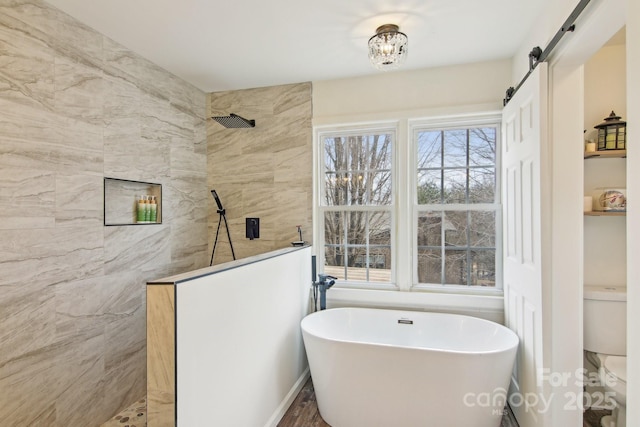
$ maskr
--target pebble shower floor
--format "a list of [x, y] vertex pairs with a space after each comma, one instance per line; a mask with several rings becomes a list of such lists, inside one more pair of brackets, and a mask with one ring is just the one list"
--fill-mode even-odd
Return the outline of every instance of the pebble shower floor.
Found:
[[146, 427], [147, 423], [146, 410], [146, 398], [141, 398], [132, 405], [101, 426], [102, 427]]

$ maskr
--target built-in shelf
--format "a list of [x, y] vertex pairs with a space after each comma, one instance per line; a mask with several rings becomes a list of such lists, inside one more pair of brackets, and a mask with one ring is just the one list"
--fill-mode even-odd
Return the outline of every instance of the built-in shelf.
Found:
[[620, 211], [613, 211], [615, 212], [609, 211], [590, 211], [588, 212], [584, 212], [585, 217], [586, 216], [626, 216], [626, 212]]
[[[593, 159], [612, 158], [626, 158], [626, 150], [601, 150], [603, 151], [589, 152], [584, 152], [584, 159], [588, 159], [595, 158]], [[584, 212], [584, 216], [626, 216], [626, 211], [590, 211], [588, 212]]]
[[[162, 184], [104, 177], [104, 226], [132, 225], [162, 224]], [[156, 202], [156, 216], [155, 221], [151, 221], [151, 217], [142, 220], [138, 220], [138, 207], [141, 196], [154, 197]]]
[[626, 150], [601, 150], [603, 151], [588, 152], [584, 152], [584, 159], [597, 158], [626, 158]]

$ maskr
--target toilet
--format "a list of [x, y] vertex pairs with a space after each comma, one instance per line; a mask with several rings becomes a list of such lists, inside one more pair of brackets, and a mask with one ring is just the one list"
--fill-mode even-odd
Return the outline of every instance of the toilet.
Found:
[[587, 352], [587, 359], [598, 368], [599, 378], [607, 396], [611, 396], [615, 404], [612, 415], [604, 417], [601, 422], [601, 427], [626, 427], [626, 323], [626, 288], [619, 286], [601, 286], [585, 285], [584, 290], [584, 347]]

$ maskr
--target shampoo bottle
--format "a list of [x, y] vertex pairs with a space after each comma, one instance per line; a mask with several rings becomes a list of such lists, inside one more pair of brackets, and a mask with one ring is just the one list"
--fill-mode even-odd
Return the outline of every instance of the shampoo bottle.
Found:
[[137, 214], [136, 218], [138, 223], [141, 223], [145, 221], [145, 203], [144, 196], [140, 195], [138, 200], [137, 209]]
[[151, 206], [151, 196], [146, 196], [145, 211], [145, 222], [150, 222]]
[[157, 203], [155, 197], [156, 196], [151, 196], [150, 211], [150, 220], [153, 224], [157, 222]]

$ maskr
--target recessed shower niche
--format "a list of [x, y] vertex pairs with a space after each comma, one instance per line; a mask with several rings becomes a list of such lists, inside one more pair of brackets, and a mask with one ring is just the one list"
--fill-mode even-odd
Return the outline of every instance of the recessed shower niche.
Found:
[[104, 226], [139, 225], [162, 224], [162, 184], [104, 177]]

